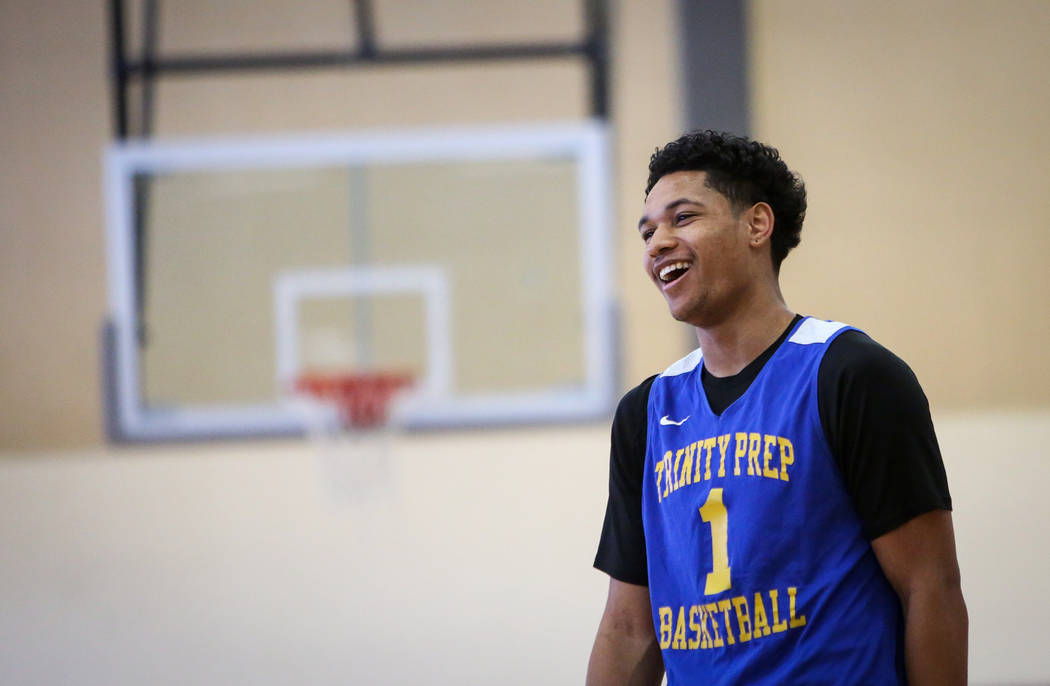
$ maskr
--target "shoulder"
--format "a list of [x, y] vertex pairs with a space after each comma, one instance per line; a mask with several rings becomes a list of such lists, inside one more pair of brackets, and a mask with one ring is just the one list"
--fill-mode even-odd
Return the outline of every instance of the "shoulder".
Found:
[[911, 368], [898, 356], [863, 332], [854, 329], [843, 332], [830, 342], [820, 366], [820, 374], [822, 386], [826, 382], [836, 387], [849, 382], [865, 382], [883, 385], [897, 381], [910, 385], [917, 382]]
[[648, 378], [627, 392], [620, 400], [612, 424], [611, 437], [613, 459], [626, 465], [632, 465], [637, 462], [639, 471], [644, 456], [647, 437], [648, 403], [649, 391], [656, 377], [655, 375]]
[[928, 414], [928, 401], [913, 371], [902, 359], [864, 333], [856, 330], [850, 330], [842, 333], [829, 344], [818, 371], [818, 402], [826, 430], [833, 431], [835, 426], [840, 426], [844, 416], [859, 413], [872, 420], [897, 421], [904, 415], [917, 412]]
[[658, 375], [654, 375], [647, 378], [624, 394], [618, 404], [616, 412], [616, 421], [640, 421], [643, 426], [647, 411], [649, 392]]
[[844, 485], [862, 522], [867, 538], [874, 539], [892, 530], [916, 516], [935, 509], [951, 509], [951, 499], [927, 399], [914, 373], [902, 359], [864, 333], [849, 329], [830, 342], [821, 364], [818, 379], [818, 408], [828, 445], [841, 471]]

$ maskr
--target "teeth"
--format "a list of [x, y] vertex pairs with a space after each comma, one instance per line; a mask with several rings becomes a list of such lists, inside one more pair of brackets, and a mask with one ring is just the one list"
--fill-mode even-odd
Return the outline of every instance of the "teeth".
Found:
[[682, 262], [676, 262], [663, 266], [659, 272], [659, 277], [662, 281], [666, 281], [666, 277], [673, 271], [681, 269], [683, 270], [688, 269], [690, 263]]

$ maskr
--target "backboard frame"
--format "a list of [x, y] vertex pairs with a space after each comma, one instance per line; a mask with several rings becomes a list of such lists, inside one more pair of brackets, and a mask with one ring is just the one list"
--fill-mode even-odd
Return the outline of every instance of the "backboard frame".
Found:
[[608, 136], [605, 123], [595, 120], [580, 122], [374, 131], [349, 134], [119, 142], [110, 145], [104, 156], [108, 275], [109, 331], [106, 371], [107, 425], [114, 440], [152, 441], [296, 434], [304, 430], [301, 418], [277, 399], [271, 404], [159, 408], [144, 405], [140, 381], [141, 352], [136, 338], [140, 325], [135, 289], [134, 212], [136, 175], [244, 169], [281, 169], [342, 165], [369, 165], [568, 157], [577, 161], [576, 175], [584, 372], [582, 387], [529, 392], [457, 394], [451, 391], [424, 395], [403, 423], [407, 429], [582, 421], [604, 417], [612, 406], [617, 387], [615, 312], [610, 275], [612, 270]]

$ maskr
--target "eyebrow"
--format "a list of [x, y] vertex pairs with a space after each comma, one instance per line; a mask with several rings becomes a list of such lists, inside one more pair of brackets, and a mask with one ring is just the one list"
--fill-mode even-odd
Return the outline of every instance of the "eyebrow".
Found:
[[[681, 205], [686, 204], [703, 205], [703, 203], [697, 200], [682, 197], [667, 204], [664, 209], [664, 213]], [[639, 229], [648, 222], [650, 221], [648, 216], [643, 215], [639, 221], [638, 226]]]

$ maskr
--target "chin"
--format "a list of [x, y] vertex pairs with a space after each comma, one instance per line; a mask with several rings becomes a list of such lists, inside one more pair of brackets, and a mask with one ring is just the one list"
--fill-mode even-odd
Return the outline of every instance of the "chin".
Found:
[[672, 309], [670, 313], [673, 319], [677, 321], [685, 323], [689, 323], [689, 316], [684, 313], [679, 313]]
[[709, 322], [715, 314], [707, 307], [708, 303], [704, 298], [697, 299], [695, 298], [684, 302], [674, 303], [668, 300], [668, 306], [672, 318], [680, 322], [696, 327], [701, 327], [712, 322]]
[[680, 304], [677, 306], [669, 301], [668, 303], [669, 311], [673, 319], [685, 323], [692, 323], [695, 313], [693, 308], [686, 304]]

